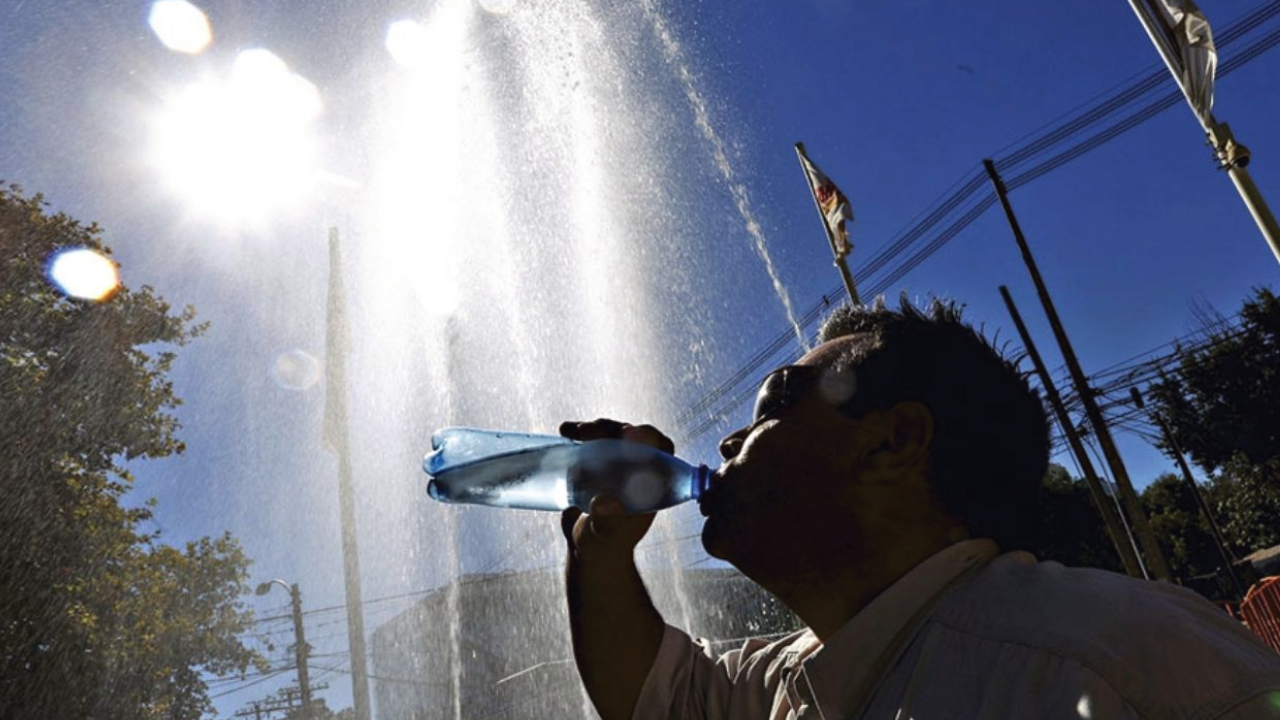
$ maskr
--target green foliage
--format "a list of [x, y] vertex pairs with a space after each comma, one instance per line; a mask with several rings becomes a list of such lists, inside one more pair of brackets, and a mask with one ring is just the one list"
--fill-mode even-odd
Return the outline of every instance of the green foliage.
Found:
[[1034, 552], [1040, 559], [1057, 561], [1069, 566], [1094, 567], [1123, 572], [1123, 567], [1112, 543], [1108, 536], [1100, 514], [1094, 504], [1087, 484], [1084, 480], [1072, 478], [1061, 465], [1050, 465], [1043, 482], [1040, 504], [1039, 540]]
[[1189, 487], [1181, 476], [1167, 473], [1160, 476], [1142, 491], [1140, 498], [1157, 541], [1164, 553], [1175, 577], [1186, 578], [1212, 573], [1224, 564], [1214, 542], [1208, 522], [1204, 517]]
[[1252, 465], [1260, 465], [1280, 455], [1280, 299], [1267, 289], [1257, 289], [1254, 297], [1244, 303], [1238, 328], [1229, 327], [1223, 320], [1205, 328], [1210, 344], [1199, 349], [1191, 348], [1180, 351], [1180, 365], [1177, 373], [1152, 386], [1150, 393], [1157, 409], [1167, 420], [1177, 441], [1192, 460], [1212, 473], [1240, 454]]
[[1280, 455], [1260, 464], [1255, 464], [1242, 455], [1238, 455], [1223, 466], [1221, 473], [1214, 477], [1207, 499], [1223, 534], [1233, 550], [1241, 556], [1280, 544]]
[[102, 303], [65, 298], [45, 278], [45, 266], [59, 248], [87, 247], [109, 256], [96, 225], [85, 226], [63, 214], [48, 214], [39, 195], [27, 198], [17, 186], [0, 187], [0, 406], [0, 446], [6, 450], [0, 473], [4, 495], [0, 502], [0, 718], [196, 719], [211, 708], [201, 670], [219, 674], [242, 673], [263, 661], [238, 640], [253, 620], [238, 598], [245, 592], [248, 562], [233, 537], [205, 538], [177, 549], [141, 529], [152, 516], [152, 501], [140, 508], [121, 505], [133, 479], [118, 463], [119, 459], [158, 458], [182, 451], [172, 410], [180, 403], [167, 376], [174, 351], [204, 330], [189, 307], [176, 313], [148, 287], [122, 288]]

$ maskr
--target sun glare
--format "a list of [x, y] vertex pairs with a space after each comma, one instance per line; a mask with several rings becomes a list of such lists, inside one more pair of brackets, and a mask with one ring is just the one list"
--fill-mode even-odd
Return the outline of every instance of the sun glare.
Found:
[[215, 216], [225, 222], [262, 221], [273, 211], [297, 204], [318, 178], [313, 124], [322, 110], [318, 91], [310, 82], [291, 72], [283, 60], [264, 49], [249, 49], [238, 54], [228, 78], [212, 78], [189, 85], [168, 99], [153, 123], [153, 160], [166, 177], [170, 191], [199, 214]]
[[101, 301], [113, 294], [120, 284], [120, 280], [116, 264], [96, 251], [86, 248], [76, 248], [61, 251], [54, 256], [49, 264], [49, 276], [53, 283], [66, 295], [81, 299]]
[[188, 54], [197, 54], [205, 50], [212, 41], [212, 31], [207, 16], [199, 8], [185, 0], [159, 0], [152, 4], [148, 19], [149, 25], [163, 44], [170, 50]]
[[408, 68], [421, 69], [426, 66], [429, 48], [427, 34], [425, 28], [417, 22], [410, 20], [402, 20], [393, 23], [389, 26], [385, 42], [386, 48], [396, 62]]

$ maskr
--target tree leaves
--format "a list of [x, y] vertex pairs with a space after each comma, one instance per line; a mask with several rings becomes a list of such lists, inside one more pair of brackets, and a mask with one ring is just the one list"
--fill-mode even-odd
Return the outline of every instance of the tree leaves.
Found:
[[1202, 348], [1181, 351], [1178, 372], [1165, 378], [1150, 389], [1154, 403], [1171, 427], [1174, 437], [1195, 463], [1214, 473], [1241, 452], [1249, 463], [1260, 465], [1280, 455], [1280, 299], [1267, 289], [1257, 289], [1253, 298], [1245, 301], [1238, 329], [1215, 324], [1205, 330], [1211, 342]]
[[46, 267], [57, 250], [82, 247], [110, 256], [97, 225], [86, 226], [63, 214], [48, 214], [40, 195], [26, 197], [18, 186], [0, 187], [0, 446], [7, 450], [0, 474], [4, 495], [0, 502], [0, 718], [198, 718], [211, 709], [201, 672], [241, 673], [264, 662], [239, 641], [252, 617], [238, 599], [246, 592], [247, 561], [233, 537], [203, 538], [180, 549], [158, 543], [159, 533], [139, 529], [152, 516], [154, 502], [128, 508], [121, 504], [133, 480], [118, 459], [161, 458], [182, 451], [174, 409], [180, 404], [167, 375], [178, 348], [204, 331], [190, 306], [177, 313], [149, 287], [122, 288], [102, 303], [64, 297], [45, 277]]

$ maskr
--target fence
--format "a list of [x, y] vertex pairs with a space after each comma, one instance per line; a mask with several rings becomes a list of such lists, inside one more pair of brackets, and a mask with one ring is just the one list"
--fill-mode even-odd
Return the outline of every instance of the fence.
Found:
[[1239, 606], [1238, 615], [1252, 632], [1258, 636], [1274, 650], [1280, 653], [1280, 575], [1265, 578], [1251, 587]]

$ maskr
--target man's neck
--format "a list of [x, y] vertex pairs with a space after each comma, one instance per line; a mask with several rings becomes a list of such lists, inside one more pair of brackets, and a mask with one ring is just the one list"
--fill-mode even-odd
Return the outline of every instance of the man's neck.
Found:
[[785, 580], [752, 577], [755, 581], [786, 604], [821, 640], [826, 641], [888, 588], [918, 565], [949, 545], [944, 543], [898, 545], [843, 567], [829, 567], [792, 575]]

